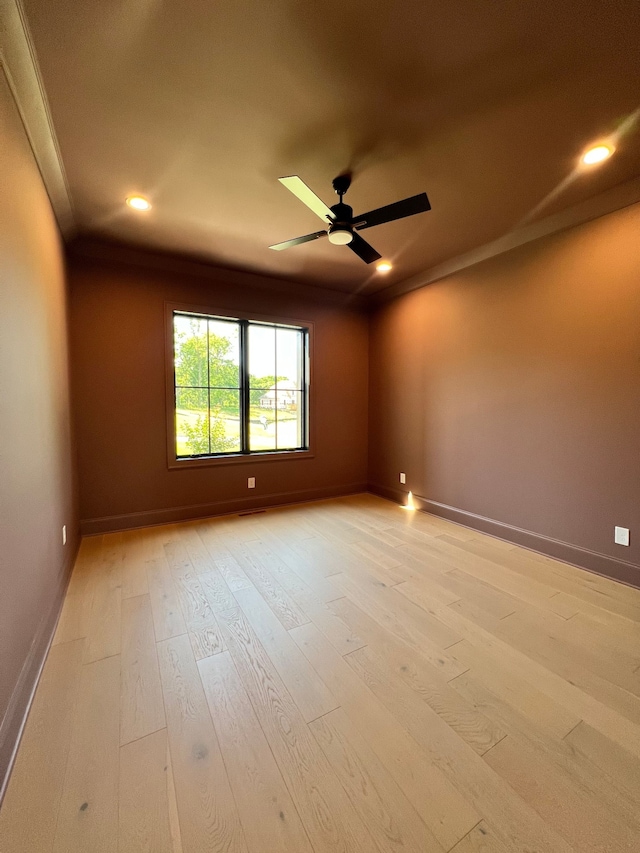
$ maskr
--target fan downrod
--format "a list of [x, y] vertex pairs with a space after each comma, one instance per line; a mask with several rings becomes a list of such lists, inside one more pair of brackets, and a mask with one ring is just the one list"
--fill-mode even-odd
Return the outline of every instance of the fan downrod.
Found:
[[352, 178], [351, 173], [345, 173], [333, 179], [332, 185], [334, 190], [339, 196], [341, 203], [343, 195], [349, 190]]

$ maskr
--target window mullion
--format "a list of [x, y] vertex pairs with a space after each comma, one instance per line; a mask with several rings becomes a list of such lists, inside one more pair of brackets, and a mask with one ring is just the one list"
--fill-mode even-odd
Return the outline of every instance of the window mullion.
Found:
[[249, 325], [248, 321], [240, 321], [240, 384], [241, 388], [240, 392], [241, 400], [241, 452], [248, 453], [250, 449], [249, 444], [250, 410], [249, 377], [249, 335], [248, 333]]

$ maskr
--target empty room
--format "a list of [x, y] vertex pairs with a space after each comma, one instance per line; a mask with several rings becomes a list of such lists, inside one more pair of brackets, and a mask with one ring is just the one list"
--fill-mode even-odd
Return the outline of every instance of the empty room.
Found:
[[640, 9], [637, 0], [543, 0], [311, 3], [300, 0], [0, 0], [0, 853], [637, 853], [640, 849]]

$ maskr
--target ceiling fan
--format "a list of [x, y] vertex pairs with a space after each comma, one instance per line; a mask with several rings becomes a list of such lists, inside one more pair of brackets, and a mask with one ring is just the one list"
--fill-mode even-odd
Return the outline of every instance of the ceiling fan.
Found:
[[270, 246], [274, 250], [279, 251], [326, 236], [332, 244], [346, 245], [368, 265], [381, 258], [380, 254], [356, 232], [371, 227], [430, 210], [431, 205], [425, 192], [354, 217], [352, 208], [342, 201], [351, 183], [351, 174], [343, 174], [332, 180], [333, 188], [341, 201], [329, 208], [298, 176], [283, 177], [278, 180], [328, 225], [327, 230], [322, 230]]

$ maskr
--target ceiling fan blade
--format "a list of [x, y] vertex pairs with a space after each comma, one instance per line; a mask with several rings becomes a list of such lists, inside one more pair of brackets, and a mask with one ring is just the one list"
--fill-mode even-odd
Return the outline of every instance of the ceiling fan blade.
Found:
[[315, 240], [323, 236], [326, 236], [327, 232], [325, 231], [319, 231], [270, 246], [269, 248], [278, 251], [279, 251], [301, 244]]
[[278, 179], [286, 188], [296, 196], [309, 208], [324, 221], [331, 220], [333, 216], [332, 212], [328, 206], [297, 176], [291, 176], [287, 177], [282, 177]]
[[354, 218], [355, 227], [360, 230], [399, 219], [430, 210], [431, 206], [426, 193], [422, 193], [385, 206], [384, 206], [366, 213]]
[[347, 246], [366, 263], [369, 264], [381, 258], [381, 255], [369, 244], [361, 237], [355, 233], [353, 235], [353, 239]]

